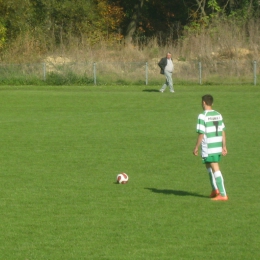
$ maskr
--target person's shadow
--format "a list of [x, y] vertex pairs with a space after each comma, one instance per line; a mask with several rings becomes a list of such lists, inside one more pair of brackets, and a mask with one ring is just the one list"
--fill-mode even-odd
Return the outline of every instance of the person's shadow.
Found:
[[155, 89], [144, 89], [143, 92], [161, 92], [159, 90]]
[[192, 196], [204, 198], [208, 198], [208, 196], [202, 195], [195, 192], [190, 192], [179, 190], [164, 189], [150, 188], [144, 188], [146, 189], [152, 191], [150, 192], [158, 193], [166, 195], [184, 196]]

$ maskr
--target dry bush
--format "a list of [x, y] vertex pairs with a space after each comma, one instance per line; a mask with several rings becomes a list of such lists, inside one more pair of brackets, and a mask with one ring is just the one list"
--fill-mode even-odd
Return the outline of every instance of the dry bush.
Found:
[[260, 39], [259, 34], [259, 21], [251, 21], [244, 25], [240, 25], [234, 21], [218, 20], [214, 22], [207, 28], [198, 33], [191, 33], [187, 32], [183, 40], [179, 41], [178, 47], [181, 56], [188, 60], [196, 59], [199, 60], [234, 59], [259, 59], [260, 52], [259, 47], [259, 43]]
[[173, 54], [173, 58], [180, 61], [205, 60], [210, 61], [228, 59], [244, 59], [259, 60], [260, 47], [260, 25], [259, 21], [250, 20], [247, 24], [242, 25], [236, 22], [222, 19], [214, 21], [207, 27], [198, 32], [184, 31], [183, 37], [176, 41], [165, 40], [169, 43], [164, 46], [160, 45], [161, 40], [155, 37], [150, 39], [146, 44], [129, 45], [125, 46], [122, 41], [114, 42], [112, 45], [101, 39], [99, 43], [94, 46], [89, 45], [87, 38], [85, 40], [83, 35], [81, 39], [75, 38], [70, 38], [65, 45], [55, 48], [52, 39], [46, 39], [42, 36], [38, 37], [32, 36], [28, 33], [17, 38], [2, 55], [2, 61], [10, 63], [21, 63], [42, 62], [47, 56], [62, 57], [67, 58], [74, 62], [127, 62], [159, 60], [162, 57], [169, 51]]
[[46, 43], [43, 39], [36, 37], [32, 36], [29, 32], [25, 34], [18, 36], [14, 42], [11, 42], [7, 49], [4, 50], [1, 54], [1, 58], [2, 62], [7, 63], [29, 63], [42, 61], [43, 57], [47, 51], [48, 48]]

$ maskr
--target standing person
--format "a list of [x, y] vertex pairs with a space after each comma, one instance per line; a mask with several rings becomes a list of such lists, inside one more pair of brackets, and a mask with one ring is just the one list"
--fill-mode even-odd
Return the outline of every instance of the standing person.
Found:
[[160, 88], [160, 92], [164, 92], [167, 86], [169, 86], [171, 94], [172, 93], [174, 93], [173, 85], [172, 74], [174, 67], [170, 52], [168, 52], [166, 56], [167, 57], [162, 58], [158, 64], [161, 69], [160, 73], [165, 75], [166, 79], [166, 80], [161, 89]]
[[213, 101], [213, 97], [210, 95], [203, 95], [202, 98], [202, 106], [204, 110], [198, 117], [196, 130], [198, 134], [196, 145], [193, 151], [193, 155], [197, 156], [199, 147], [201, 146], [201, 152], [202, 160], [206, 167], [209, 174], [210, 182], [212, 187], [212, 191], [210, 197], [214, 200], [220, 201], [224, 201], [229, 200], [224, 186], [224, 180], [219, 166], [219, 162], [222, 154], [224, 157], [227, 153], [225, 127], [222, 116], [220, 113], [212, 109]]

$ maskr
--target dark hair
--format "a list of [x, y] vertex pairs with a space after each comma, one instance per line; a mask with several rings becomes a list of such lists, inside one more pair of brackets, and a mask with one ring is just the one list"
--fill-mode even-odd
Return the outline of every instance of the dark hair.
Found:
[[203, 96], [202, 97], [202, 101], [203, 101], [207, 104], [205, 105], [212, 106], [213, 102], [213, 96], [208, 94]]

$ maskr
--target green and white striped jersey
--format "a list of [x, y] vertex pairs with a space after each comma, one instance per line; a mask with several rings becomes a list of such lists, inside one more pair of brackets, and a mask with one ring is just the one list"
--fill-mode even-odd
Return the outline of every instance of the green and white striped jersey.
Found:
[[204, 134], [204, 137], [201, 144], [201, 155], [203, 158], [215, 155], [221, 154], [222, 152], [222, 131], [225, 130], [225, 127], [222, 116], [219, 112], [212, 110], [205, 110], [203, 113], [199, 114], [197, 124], [197, 133]]

